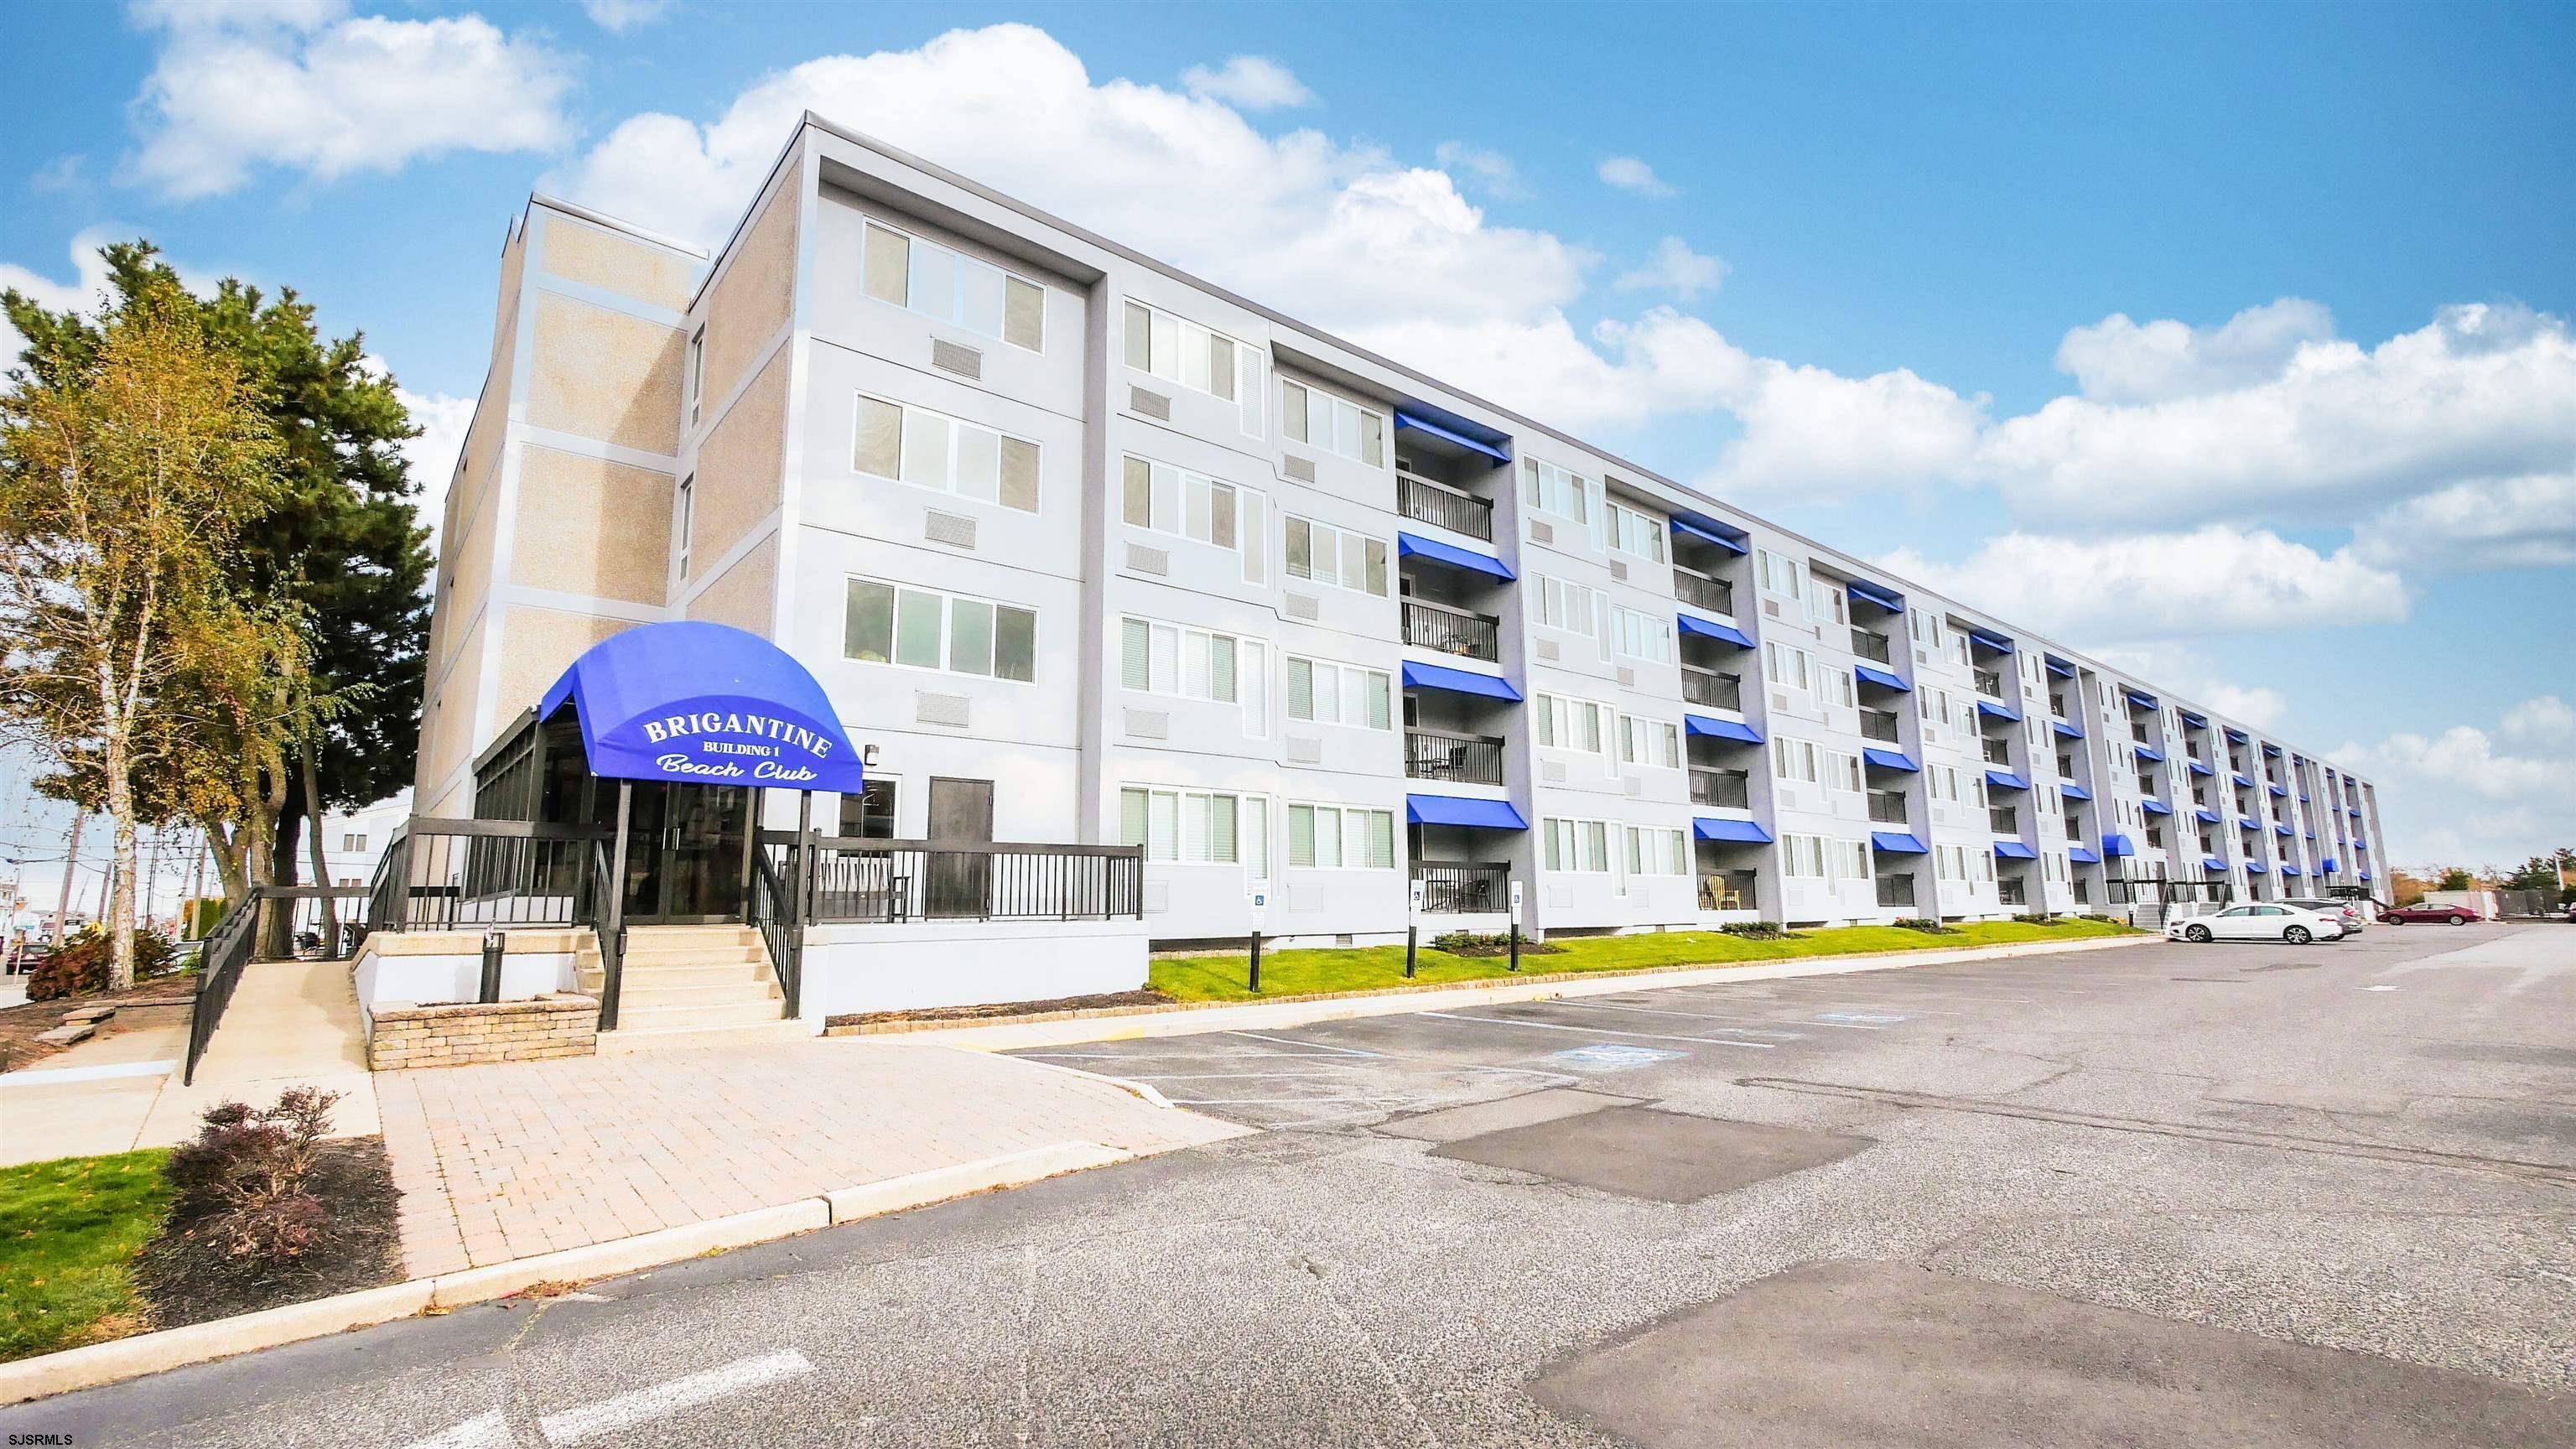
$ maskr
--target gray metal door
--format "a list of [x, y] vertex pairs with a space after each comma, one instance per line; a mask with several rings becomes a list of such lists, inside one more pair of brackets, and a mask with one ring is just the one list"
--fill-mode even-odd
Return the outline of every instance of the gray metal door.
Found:
[[993, 781], [934, 777], [929, 781], [927, 837], [931, 844], [927, 865], [926, 910], [933, 917], [981, 917], [990, 914], [991, 856], [981, 851], [946, 852], [937, 848], [943, 843], [989, 845], [993, 839]]

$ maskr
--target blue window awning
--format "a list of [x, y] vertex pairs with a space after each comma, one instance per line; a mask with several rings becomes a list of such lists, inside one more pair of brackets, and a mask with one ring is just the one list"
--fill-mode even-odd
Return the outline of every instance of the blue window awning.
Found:
[[2178, 711], [2180, 718], [2186, 725], [2203, 729], [2207, 728], [2208, 722], [2205, 716], [2188, 710]]
[[1509, 681], [1496, 676], [1431, 664], [1408, 662], [1402, 665], [1403, 686], [1479, 696], [1517, 702], [1524, 697]]
[[2085, 737], [2081, 729], [2069, 722], [2062, 720], [2051, 720], [2052, 731], [2060, 738], [2079, 740]]
[[2289, 793], [2285, 787], [2278, 785], [2269, 785], [2268, 792], [2275, 797], [2286, 798]]
[[2224, 732], [2227, 739], [2231, 742], [2240, 744], [2248, 742], [2248, 737], [2245, 732], [2229, 726]]
[[1929, 846], [1912, 833], [1874, 831], [1871, 838], [1874, 849], [1880, 853], [1891, 854], [1929, 854]]
[[1502, 462], [1512, 461], [1506, 446], [1509, 440], [1497, 434], [1493, 442], [1474, 436], [1460, 427], [1430, 419], [1408, 409], [1398, 408], [1394, 415], [1396, 429], [1412, 429]]
[[2215, 773], [2211, 767], [2196, 759], [2187, 760], [2187, 769], [2192, 775], [2206, 777]]
[[1526, 822], [1510, 802], [1494, 799], [1427, 794], [1407, 794], [1407, 822], [1415, 824], [1503, 830], [1526, 830]]
[[1901, 593], [1870, 582], [1855, 579], [1846, 581], [1846, 592], [1852, 600], [1868, 603], [1888, 613], [1901, 613], [1904, 609], [1904, 598]]
[[1751, 637], [1733, 626], [1701, 619], [1687, 614], [1679, 614], [1677, 618], [1677, 625], [1682, 635], [1716, 639], [1747, 650], [1755, 647]]
[[1686, 732], [1693, 736], [1730, 740], [1748, 744], [1762, 744], [1763, 735], [1751, 725], [1686, 712], [1684, 718]]
[[1868, 684], [1898, 692], [1911, 692], [1909, 683], [1893, 673], [1865, 664], [1855, 664], [1855, 674], [1858, 682]]
[[2009, 654], [2014, 652], [2014, 642], [2008, 637], [1977, 626], [1970, 626], [1965, 632], [1974, 643], [1996, 652]]
[[2262, 823], [2257, 819], [2250, 817], [2240, 817], [2240, 828], [2250, 831], [2259, 831]]
[[2031, 847], [2018, 841], [2000, 840], [1994, 843], [1994, 854], [2002, 858], [2024, 860], [2032, 860], [2037, 858], [2036, 853]]
[[2301, 804], [2310, 803], [2310, 797], [2307, 793], [2302, 793], [2297, 797]]
[[2302, 876], [2303, 872], [2299, 866], [2285, 862], [2280, 866], [2280, 874], [2284, 876]]
[[1981, 700], [1978, 704], [1978, 711], [1982, 716], [2004, 720], [2010, 722], [2018, 722], [2021, 718], [2020, 713], [2011, 707]]
[[2248, 860], [2245, 864], [2246, 871], [2250, 874], [2269, 874], [2268, 867], [2262, 862], [2254, 860]]
[[2069, 662], [2054, 655], [2044, 655], [2044, 663], [2049, 673], [2066, 678], [2074, 678], [2077, 674], [2075, 667]]
[[2093, 798], [2089, 792], [2079, 785], [2072, 782], [2061, 782], [2058, 788], [2062, 797], [2070, 799], [2089, 801]]
[[1919, 767], [1912, 759], [1901, 752], [1876, 748], [1864, 747], [1863, 754], [1864, 762], [1871, 766], [1906, 773], [1919, 773]]
[[2141, 808], [2146, 814], [2161, 816], [2168, 816], [2172, 814], [2172, 808], [2163, 801], [2150, 798], [2141, 801]]
[[2105, 856], [2116, 857], [2129, 857], [2135, 854], [2134, 845], [2126, 834], [2114, 833], [2105, 833], [2102, 838], [2102, 852]]
[[2078, 845], [2069, 848], [2068, 857], [2071, 862], [2082, 864], [2097, 864], [2101, 862], [2101, 857], [2095, 850]]
[[1498, 559], [1475, 551], [1399, 531], [1397, 538], [1399, 557], [1420, 557], [1452, 567], [1482, 573], [1507, 581], [1514, 579], [1516, 574]]
[[590, 773], [607, 779], [656, 780], [855, 793], [862, 788], [863, 767], [826, 692], [801, 664], [768, 639], [729, 626], [701, 621], [675, 621], [634, 626], [610, 636], [580, 655], [541, 699], [537, 716], [549, 720], [568, 702], [576, 711]]
[[2294, 832], [2289, 825], [2277, 823], [2273, 827], [2275, 834], [2284, 837], [2292, 836]]
[[2028, 790], [2029, 782], [2023, 777], [2010, 771], [1990, 768], [1986, 773], [1987, 782], [1993, 788], [2009, 790]]
[[1690, 518], [1676, 516], [1670, 519], [1670, 526], [1673, 531], [1742, 555], [1750, 552], [1747, 536], [1741, 531], [1705, 518]]
[[1693, 823], [1694, 834], [1699, 839], [1724, 842], [1753, 843], [1770, 843], [1773, 838], [1770, 832], [1755, 821], [1710, 817], [1695, 817]]
[[2138, 759], [2150, 762], [2162, 762], [2165, 758], [2159, 750], [2147, 745], [2136, 745], [2133, 750]]
[[2215, 812], [2206, 808], [2196, 809], [2195, 814], [2200, 823], [2207, 824], [2214, 824], [2221, 823], [2221, 817]]
[[2205, 870], [2223, 872], [2229, 868], [2222, 858], [2215, 856], [2204, 856], [2203, 866]]
[[2366, 869], [2363, 869], [2357, 872], [2358, 879], [2365, 882], [2369, 881], [2373, 878], [2371, 872]]
[[2266, 756], [2275, 757], [2281, 756], [2283, 752], [2281, 748], [2276, 745], [2267, 742], [2261, 745], [2261, 750]]
[[2236, 786], [2249, 789], [2253, 787], [2254, 782], [2244, 774], [2231, 772], [2231, 779]]
[[2128, 701], [2134, 706], [2152, 711], [2160, 707], [2156, 696], [2142, 691], [2132, 689], [2125, 691]]

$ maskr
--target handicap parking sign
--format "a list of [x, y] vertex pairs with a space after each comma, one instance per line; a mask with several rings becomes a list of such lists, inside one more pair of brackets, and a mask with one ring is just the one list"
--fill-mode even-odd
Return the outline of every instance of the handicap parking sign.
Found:
[[1556, 1052], [1551, 1059], [1579, 1071], [1611, 1071], [1633, 1069], [1684, 1057], [1686, 1052], [1622, 1044], [1603, 1043]]

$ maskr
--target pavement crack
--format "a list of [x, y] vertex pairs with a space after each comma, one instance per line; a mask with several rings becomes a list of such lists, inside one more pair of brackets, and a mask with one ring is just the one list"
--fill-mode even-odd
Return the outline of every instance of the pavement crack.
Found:
[[1416, 1425], [1417, 1442], [1437, 1447], [1444, 1442], [1360, 1318], [1334, 1288], [1331, 1277], [1323, 1264], [1274, 1227], [1265, 1229], [1285, 1252], [1291, 1265], [1301, 1268], [1316, 1282], [1317, 1291], [1340, 1329], [1361, 1348], [1395, 1400]]

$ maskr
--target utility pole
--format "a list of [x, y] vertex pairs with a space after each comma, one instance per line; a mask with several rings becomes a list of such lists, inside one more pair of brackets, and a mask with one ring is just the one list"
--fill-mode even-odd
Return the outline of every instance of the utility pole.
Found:
[[84, 815], [76, 805], [67, 849], [53, 932], [54, 945], [59, 947], [68, 935], [68, 915], [72, 900], [74, 875], [78, 866], [78, 855]]

